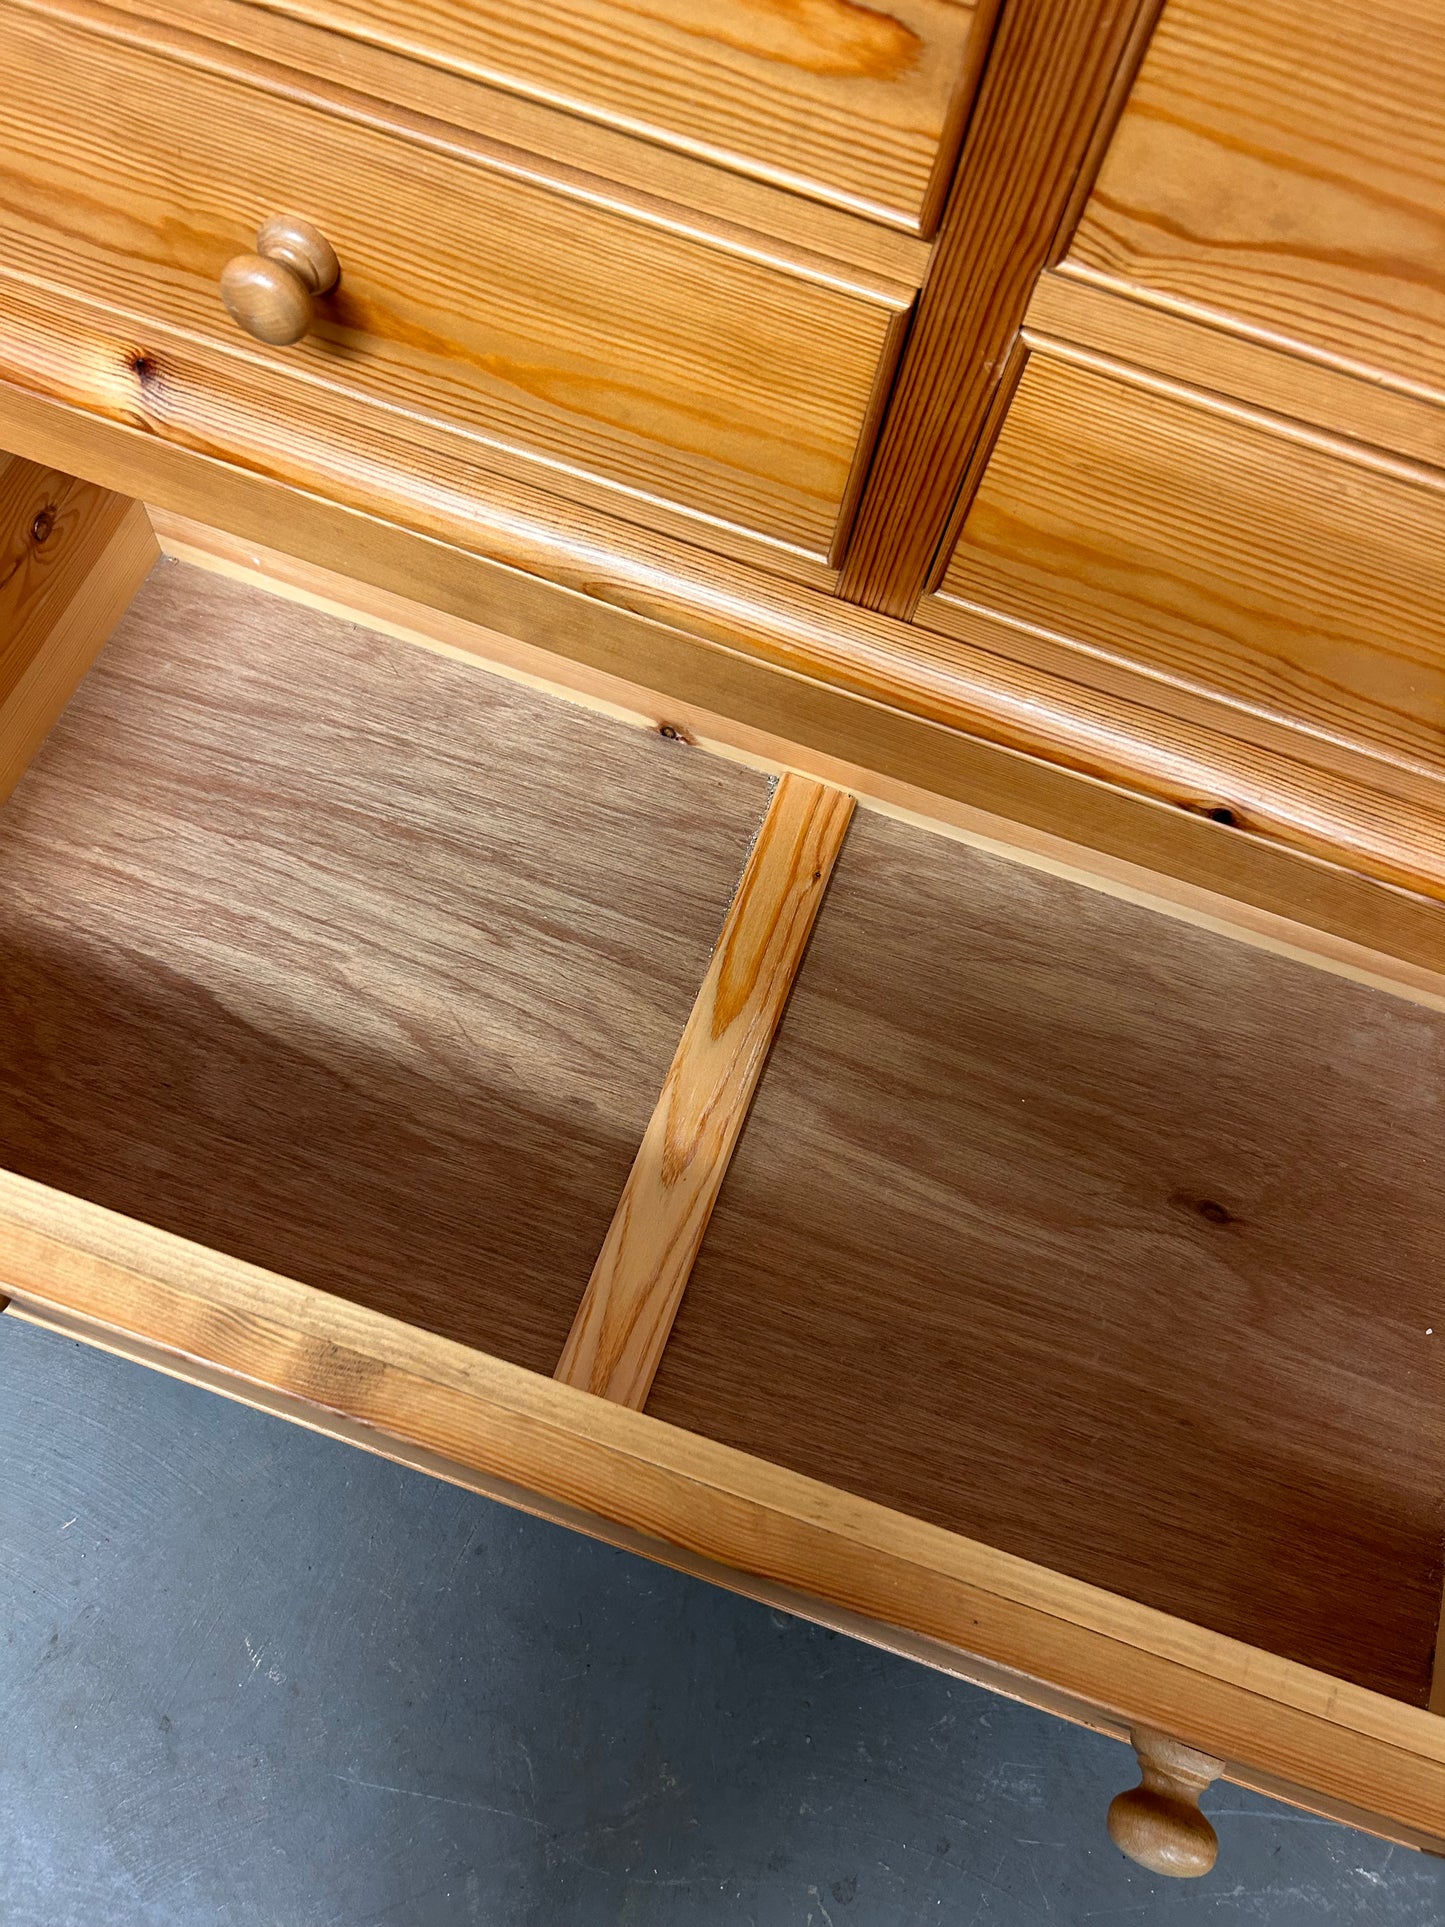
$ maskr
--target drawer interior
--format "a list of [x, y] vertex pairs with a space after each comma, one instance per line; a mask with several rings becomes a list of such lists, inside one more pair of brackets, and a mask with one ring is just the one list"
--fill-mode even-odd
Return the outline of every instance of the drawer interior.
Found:
[[[646, 1408], [652, 1415], [1405, 1701], [1426, 1702], [1439, 1613], [1445, 1494], [1440, 1485], [1445, 1013], [863, 811], [855, 819]], [[540, 1372], [552, 1373], [769, 797], [763, 775], [223, 578], [169, 562], [155, 570], [0, 816], [0, 1165]]]
[[1388, 1693], [1422, 1703], [1428, 1693], [1441, 1596], [1445, 1186], [1445, 1015], [882, 817], [857, 817], [648, 1404], [648, 1411], [1093, 1583]]
[[538, 1370], [552, 1371], [767, 800], [765, 777], [183, 564], [158, 564], [0, 817], [0, 1163], [26, 1176]]

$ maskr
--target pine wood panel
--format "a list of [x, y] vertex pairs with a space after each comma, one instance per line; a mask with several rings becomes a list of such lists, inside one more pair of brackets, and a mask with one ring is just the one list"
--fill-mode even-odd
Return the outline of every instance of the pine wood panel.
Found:
[[0, 805], [5, 801], [159, 555], [158, 547], [143, 505], [29, 461], [0, 455]]
[[[272, 372], [276, 421], [307, 411], [303, 388], [319, 383], [466, 429], [483, 464], [492, 446], [530, 460], [539, 481], [565, 493], [570, 471], [820, 555], [827, 552], [892, 325], [892, 305], [523, 180], [433, 144], [356, 122], [10, 5], [0, 8], [0, 30], [12, 104], [0, 126], [0, 226], [9, 267], [245, 353]], [[273, 213], [302, 214], [322, 230], [342, 258], [342, 280], [304, 344], [269, 351], [249, 341], [223, 314], [217, 288], [225, 262], [253, 247], [257, 227]], [[211, 384], [224, 391], [227, 365], [211, 363]]]
[[285, 68], [290, 86], [314, 95], [364, 97], [393, 121], [424, 117], [494, 152], [498, 161], [542, 179], [569, 179], [596, 197], [667, 210], [674, 225], [694, 225], [702, 215], [705, 231], [739, 229], [852, 268], [916, 288], [927, 264], [928, 244], [918, 236], [738, 173], [566, 110], [251, 4], [251, 0], [86, 0], [27, 0], [27, 4], [85, 17], [121, 37], [147, 44], [195, 46], [200, 35], [234, 67], [236, 57]]
[[1038, 273], [1060, 250], [1161, 0], [1009, 0], [1001, 15], [917, 317], [888, 407], [843, 565], [840, 594], [864, 607], [907, 619], [926, 587], [978, 441], [984, 432]]
[[1157, 696], [1162, 710], [1175, 700], [1170, 684], [1215, 695], [1333, 742], [1352, 745], [1437, 779], [1445, 775], [1445, 478], [1430, 487], [1346, 458], [1347, 452], [1127, 379], [1037, 354], [1031, 359], [941, 585], [946, 596], [994, 610], [1166, 679]]
[[1343, 360], [1445, 398], [1445, 16], [1436, 0], [1383, 0], [1366, 8], [1347, 0], [1171, 0], [1074, 240], [1072, 263], [1170, 302], [1206, 311], [1284, 343]]
[[[1148, 891], [1217, 893], [1247, 921], [1280, 917], [1438, 975], [1445, 960], [1445, 905], [1383, 885], [1371, 873], [1374, 837], [1438, 875], [1417, 806], [1402, 810], [1268, 755], [1197, 728], [1185, 738], [1136, 704], [1099, 704], [1065, 677], [1018, 677], [997, 654], [1016, 633], [996, 618], [971, 617], [972, 643], [964, 658], [914, 629], [791, 589], [652, 535], [639, 542], [527, 492], [468, 494], [465, 471], [442, 463], [400, 504], [386, 450], [363, 449], [341, 409], [285, 472], [295, 486], [203, 453], [224, 441], [190, 383], [184, 356], [173, 349], [138, 373], [123, 337], [110, 336], [110, 363], [97, 365], [88, 326], [72, 330], [68, 303], [6, 282], [0, 268], [0, 444], [230, 530], [237, 541], [268, 544], [469, 623], [484, 622], [560, 662], [562, 682], [577, 666], [648, 687], [789, 750], [782, 756], [849, 785], [849, 767], [908, 807], [926, 795], [924, 814], [960, 817], [995, 841], [1064, 850], [1066, 862], [1146, 880]], [[1057, 748], [1090, 766], [1140, 768], [1140, 729], [1154, 791], [1080, 777], [1057, 760]], [[1350, 851], [1351, 867], [1300, 855], [1295, 820], [1278, 808], [1280, 776], [1288, 777], [1304, 833], [1327, 849]], [[1211, 821], [1203, 806], [1242, 796], [1270, 804], [1245, 827]], [[1037, 748], [1021, 753], [990, 735], [1001, 726]], [[278, 463], [296, 455], [290, 435], [269, 444]], [[84, 402], [84, 410], [48, 397], [58, 389]]]
[[1445, 410], [1418, 394], [1391, 387], [1335, 364], [1281, 352], [1268, 342], [1135, 297], [1129, 292], [1055, 268], [1040, 276], [1026, 314], [1024, 343], [1052, 354], [1096, 355], [1353, 440], [1364, 457], [1373, 449], [1384, 463], [1392, 458], [1445, 470]]
[[94, 1338], [166, 1357], [172, 1367], [297, 1414], [448, 1477], [479, 1478], [510, 1503], [567, 1509], [568, 1523], [636, 1534], [635, 1547], [693, 1569], [699, 1560], [734, 1569], [745, 1588], [788, 1585], [819, 1606], [899, 1628], [964, 1656], [960, 1671], [990, 1673], [993, 1686], [1108, 1725], [1151, 1723], [1226, 1760], [1228, 1776], [1348, 1820], [1438, 1848], [1445, 1797], [1445, 1728], [1432, 1716], [1217, 1636], [630, 1411], [0, 1172], [0, 1254], [16, 1308]]
[[[508, 563], [546, 531], [545, 573], [570, 588], [590, 579], [604, 592], [615, 558], [638, 553], [684, 558], [702, 583], [724, 557], [748, 563], [754, 570], [830, 591], [838, 577], [821, 559], [649, 498], [629, 496], [581, 474], [556, 480], [521, 453], [483, 444], [461, 424], [416, 416], [330, 382], [315, 384], [248, 351], [196, 340], [189, 331], [79, 297], [42, 278], [8, 274], [0, 259], [0, 373], [32, 390], [104, 419], [142, 427], [146, 445], [161, 440], [211, 459], [189, 469], [202, 495], [226, 487], [218, 466], [286, 484], [278, 527], [285, 533], [306, 518], [306, 493], [340, 505], [343, 528], [356, 507]], [[148, 472], [155, 455], [135, 438], [120, 465], [127, 476]]]
[[0, 818], [0, 1164], [549, 1372], [555, 1364], [705, 967], [767, 794], [764, 778], [210, 575], [168, 563], [152, 577]]
[[815, 0], [805, 8], [753, 0], [577, 0], [474, 0], [463, 8], [433, 0], [267, 0], [270, 9], [510, 87], [745, 172], [909, 226], [921, 225], [960, 110], [956, 96], [966, 75], [976, 11], [992, 15], [969, 0], [892, 0], [863, 8], [849, 0]]
[[1445, 1498], [1439, 1475], [1445, 1359], [1445, 1158], [1439, 1130], [1445, 1018], [870, 816], [857, 818], [649, 1398], [648, 1413], [1307, 1664], [1423, 1705], [1439, 1614]]
[[852, 798], [791, 773], [777, 787], [554, 1374], [559, 1380], [638, 1409], [643, 1407], [689, 1276], [854, 808]]

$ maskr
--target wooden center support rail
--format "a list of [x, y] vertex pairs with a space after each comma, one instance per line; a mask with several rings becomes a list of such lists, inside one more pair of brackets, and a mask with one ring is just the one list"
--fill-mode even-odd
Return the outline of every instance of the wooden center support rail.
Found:
[[557, 1380], [642, 1410], [652, 1382], [852, 814], [853, 800], [842, 792], [790, 773], [781, 779], [750, 857], [555, 1373]]

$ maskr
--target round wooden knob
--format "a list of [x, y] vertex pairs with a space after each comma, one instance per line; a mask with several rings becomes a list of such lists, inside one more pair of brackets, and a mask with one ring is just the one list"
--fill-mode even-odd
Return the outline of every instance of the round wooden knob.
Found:
[[280, 216], [267, 221], [257, 235], [257, 252], [239, 255], [228, 262], [221, 275], [220, 289], [225, 308], [238, 325], [255, 339], [273, 345], [290, 345], [302, 339], [311, 328], [314, 298], [329, 291], [339, 279], [340, 265], [331, 244], [313, 225], [297, 217]]
[[1135, 1728], [1130, 1734], [1141, 1768], [1141, 1785], [1114, 1798], [1108, 1811], [1108, 1830], [1116, 1845], [1131, 1859], [1159, 1875], [1193, 1879], [1208, 1873], [1215, 1865], [1219, 1843], [1214, 1829], [1199, 1807], [1199, 1795], [1223, 1773], [1223, 1763], [1151, 1729]]

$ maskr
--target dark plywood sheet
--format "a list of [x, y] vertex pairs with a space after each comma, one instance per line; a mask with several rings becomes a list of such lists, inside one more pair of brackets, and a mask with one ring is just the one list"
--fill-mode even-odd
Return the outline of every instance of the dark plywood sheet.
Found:
[[1418, 1703], [1425, 1697], [1439, 1611], [1445, 1494], [1445, 1016], [876, 817], [856, 820], [648, 1405], [647, 1411], [1244, 1640]]
[[554, 1368], [767, 799], [765, 778], [327, 616], [175, 563], [158, 568], [0, 817], [0, 1163], [38, 1180], [536, 1368]]

